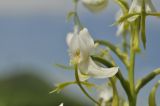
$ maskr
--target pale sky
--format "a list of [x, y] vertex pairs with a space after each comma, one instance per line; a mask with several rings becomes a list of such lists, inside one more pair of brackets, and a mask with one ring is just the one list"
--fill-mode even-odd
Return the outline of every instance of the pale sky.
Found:
[[26, 13], [43, 12], [48, 12], [59, 15], [59, 12], [63, 13], [67, 11], [65, 10], [72, 6], [69, 5], [71, 4], [71, 0], [0, 0], [0, 13], [3, 14], [21, 14]]

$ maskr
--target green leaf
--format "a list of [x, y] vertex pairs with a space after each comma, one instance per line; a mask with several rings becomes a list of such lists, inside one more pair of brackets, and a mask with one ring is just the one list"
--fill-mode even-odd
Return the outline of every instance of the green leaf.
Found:
[[107, 41], [101, 40], [96, 40], [95, 42], [101, 45], [103, 45], [107, 47], [114, 52], [121, 61], [125, 64], [127, 68], [129, 67], [128, 56], [125, 52], [123, 52], [117, 47], [111, 43]]
[[146, 46], [146, 22], [145, 24], [146, 18], [146, 13], [145, 9], [146, 11], [145, 7], [146, 9], [145, 5], [145, 1], [143, 0], [142, 6], [141, 19], [141, 39], [145, 50]]
[[54, 66], [60, 68], [64, 70], [74, 70], [73, 66], [68, 66], [61, 64], [54, 64]]
[[132, 34], [133, 40], [133, 48], [135, 52], [140, 52], [141, 48], [140, 50], [140, 44], [139, 31], [140, 23], [139, 25], [140, 21], [140, 18], [137, 18], [133, 24], [132, 29], [132, 30], [134, 34], [133, 36]]
[[145, 15], [154, 16], [160, 17], [160, 13], [154, 12], [156, 13], [152, 12], [152, 14], [150, 11], [149, 13], [145, 13], [147, 14]]
[[157, 76], [160, 75], [160, 68], [158, 68], [154, 70], [150, 73], [141, 79], [137, 81], [136, 88], [136, 94], [137, 92], [137, 95], [140, 90], [141, 89], [152, 80]]
[[121, 23], [127, 20], [127, 19], [136, 15], [140, 15], [140, 13], [130, 13], [132, 14], [127, 14], [123, 16], [117, 21], [112, 25], [116, 25]]
[[66, 87], [70, 85], [77, 83], [75, 82], [67, 82], [59, 84], [58, 84], [56, 88], [49, 93], [55, 93], [55, 92], [59, 93], [61, 91]]
[[149, 106], [156, 106], [156, 92], [160, 84], [160, 79], [154, 86], [151, 91], [149, 97]]
[[70, 21], [71, 18], [75, 16], [75, 12], [74, 11], [70, 11], [67, 15], [67, 21]]
[[75, 3], [76, 4], [79, 0], [72, 0], [74, 4]]
[[[55, 89], [50, 92], [50, 93], [54, 93], [57, 92], [58, 93], [62, 91], [65, 87], [75, 84], [77, 84], [77, 82], [75, 81], [71, 82], [66, 82], [58, 84]], [[84, 81], [83, 82], [79, 82], [84, 85], [88, 88], [91, 88], [95, 86], [94, 84]]]
[[123, 13], [127, 13], [129, 11], [129, 7], [127, 2], [123, 0], [115, 0], [116, 3], [120, 6], [123, 11]]

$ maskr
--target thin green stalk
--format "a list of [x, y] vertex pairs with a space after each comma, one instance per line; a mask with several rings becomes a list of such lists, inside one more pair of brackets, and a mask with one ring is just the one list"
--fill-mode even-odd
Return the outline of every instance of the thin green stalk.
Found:
[[78, 67], [79, 66], [75, 65], [75, 78], [77, 82], [78, 85], [82, 91], [88, 98], [99, 106], [100, 106], [100, 103], [98, 102], [90, 96], [87, 92], [83, 87], [81, 84], [78, 73]]
[[126, 54], [127, 52], [128, 54], [128, 49], [127, 36], [125, 35], [122, 36], [123, 38], [122, 44], [123, 50]]
[[128, 74], [129, 78], [129, 80], [131, 95], [130, 106], [136, 106], [136, 100], [135, 87], [134, 77], [134, 73], [135, 59], [135, 53], [132, 47], [131, 48], [130, 61], [130, 65], [129, 76]]
[[76, 25], [81, 29], [83, 29], [83, 26], [80, 21], [77, 10], [78, 6], [78, 1], [79, 0], [75, 1], [74, 8], [75, 13], [74, 14], [74, 24]]
[[134, 74], [135, 66], [135, 59], [136, 53], [134, 49], [134, 41], [135, 31], [134, 27], [135, 23], [134, 25], [135, 22], [134, 22], [132, 23], [131, 24], [131, 33], [130, 48], [130, 66], [128, 74], [128, 76], [130, 88], [131, 97], [127, 98], [129, 99], [129, 105], [132, 106], [136, 106], [136, 96], [137, 96], [135, 92], [135, 81], [134, 76], [135, 78]]

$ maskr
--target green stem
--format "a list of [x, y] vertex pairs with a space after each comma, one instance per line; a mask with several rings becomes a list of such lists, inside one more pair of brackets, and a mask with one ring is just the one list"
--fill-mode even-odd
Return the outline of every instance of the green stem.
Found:
[[127, 36], [126, 35], [123, 35], [123, 39], [122, 44], [123, 50], [125, 53], [129, 53], [128, 52], [127, 48], [128, 49]]
[[78, 73], [78, 67], [79, 66], [75, 65], [75, 78], [77, 82], [78, 85], [82, 91], [88, 98], [99, 106], [100, 106], [100, 103], [98, 102], [90, 96], [87, 92], [83, 87], [81, 84]]
[[157, 106], [156, 101], [156, 92], [160, 84], [159, 80], [154, 86], [151, 91], [149, 97], [149, 106]]
[[129, 78], [129, 80], [131, 95], [130, 102], [130, 106], [136, 106], [136, 100], [135, 87], [134, 77], [134, 73], [135, 59], [135, 53], [132, 47], [131, 48], [130, 61], [130, 65], [129, 76], [128, 74]]
[[136, 102], [137, 96], [135, 92], [136, 92], [135, 89], [135, 81], [134, 76], [135, 78], [134, 74], [135, 66], [135, 59], [136, 53], [134, 49], [134, 42], [135, 30], [134, 32], [135, 28], [134, 30], [134, 24], [136, 21], [135, 22], [131, 24], [131, 33], [130, 48], [130, 66], [128, 74], [128, 76], [130, 88], [131, 97], [127, 98], [129, 99], [129, 102], [130, 106], [136, 106]]
[[83, 26], [80, 21], [77, 10], [79, 9], [77, 9], [78, 7], [78, 1], [79, 0], [75, 1], [74, 8], [75, 13], [74, 14], [74, 24], [76, 25], [81, 29], [83, 29]]

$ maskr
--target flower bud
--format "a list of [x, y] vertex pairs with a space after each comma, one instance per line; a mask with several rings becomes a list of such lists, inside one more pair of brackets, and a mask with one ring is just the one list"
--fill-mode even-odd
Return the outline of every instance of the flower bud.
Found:
[[109, 0], [82, 0], [83, 3], [86, 8], [92, 12], [99, 12], [103, 10], [107, 7], [108, 1]]

